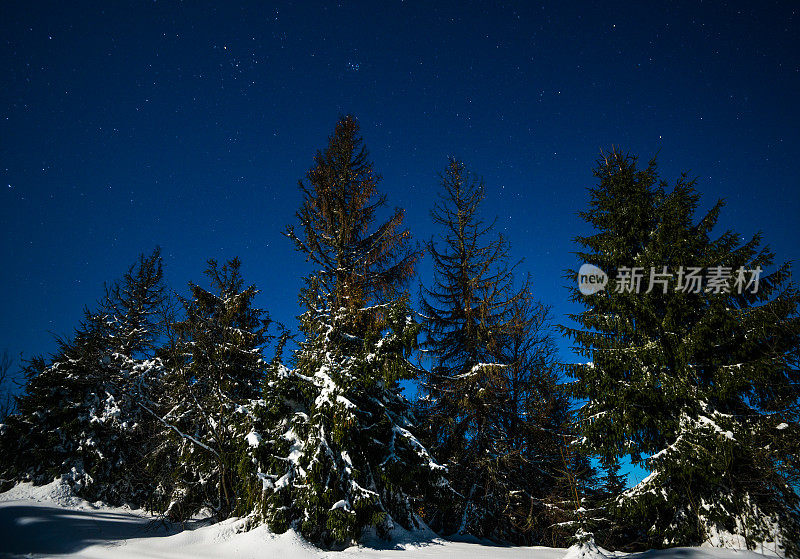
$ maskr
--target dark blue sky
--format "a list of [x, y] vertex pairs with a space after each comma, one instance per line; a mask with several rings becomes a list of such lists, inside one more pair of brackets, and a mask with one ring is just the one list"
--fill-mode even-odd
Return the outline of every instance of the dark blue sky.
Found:
[[[798, 260], [800, 197], [800, 32], [796, 3], [675, 3], [603, 2], [491, 4], [415, 2], [243, 5], [159, 2], [104, 2], [95, 4], [4, 2], [0, 7], [0, 263], [0, 349], [30, 354], [54, 349], [49, 331], [68, 335], [84, 307], [99, 298], [103, 282], [118, 277], [139, 253], [161, 244], [170, 286], [184, 293], [187, 280], [201, 281], [206, 258], [242, 258], [246, 279], [263, 289], [259, 304], [292, 325], [304, 262], [280, 232], [291, 221], [300, 199], [296, 186], [342, 113], [356, 114], [391, 205], [402, 206], [417, 240], [434, 234], [428, 214], [447, 154], [460, 156], [487, 181], [486, 214], [497, 217], [541, 298], [552, 305], [557, 321], [575, 309], [567, 302], [561, 271], [574, 264], [572, 237], [586, 231], [575, 212], [585, 207], [597, 150], [615, 143], [646, 158], [658, 152], [663, 176], [672, 181], [683, 169], [698, 177], [706, 208], [719, 196], [729, 200], [722, 221], [747, 236], [761, 229], [781, 260]], [[430, 281], [429, 260], [419, 267], [422, 281]], [[562, 343], [562, 358], [573, 358]]]

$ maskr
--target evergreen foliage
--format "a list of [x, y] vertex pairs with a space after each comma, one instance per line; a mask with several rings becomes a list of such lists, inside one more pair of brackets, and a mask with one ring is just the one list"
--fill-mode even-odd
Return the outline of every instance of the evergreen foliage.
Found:
[[83, 319], [71, 339], [58, 339], [58, 350], [49, 361], [39, 357], [30, 360], [24, 369], [28, 380], [24, 394], [17, 401], [18, 413], [8, 418], [0, 435], [0, 451], [5, 456], [3, 477], [45, 483], [60, 475], [66, 475], [79, 494], [93, 500], [100, 499], [113, 504], [128, 503], [137, 506], [144, 504], [152, 491], [144, 475], [143, 460], [150, 441], [147, 418], [137, 402], [148, 392], [151, 380], [159, 374], [160, 363], [144, 357], [154, 344], [159, 332], [157, 314], [164, 297], [163, 277], [160, 253], [157, 248], [150, 256], [141, 256], [122, 278], [108, 287], [96, 311], [85, 310]]
[[10, 415], [14, 412], [16, 404], [13, 394], [15, 380], [13, 372], [14, 361], [10, 356], [7, 350], [4, 350], [2, 356], [0, 356], [0, 424]]
[[[167, 474], [160, 489], [168, 499], [162, 503], [169, 518], [184, 520], [207, 506], [220, 519], [247, 512], [247, 479], [239, 474], [240, 462], [247, 459], [248, 406], [259, 396], [265, 370], [263, 351], [272, 338], [268, 332], [271, 322], [267, 313], [253, 306], [253, 300], [258, 292], [254, 285], [245, 287], [239, 260], [235, 258], [223, 265], [209, 259], [206, 273], [210, 282], [210, 290], [190, 282], [191, 298], [181, 299], [185, 317], [174, 325], [176, 341], [165, 361], [167, 369], [160, 391], [161, 396], [146, 405], [146, 409], [157, 418], [162, 428], [161, 439], [166, 442], [161, 452], [154, 454], [155, 468]], [[177, 449], [169, 468], [162, 467], [172, 448]]]
[[[651, 469], [651, 474], [637, 486], [620, 494], [613, 507], [618, 523], [639, 530], [635, 537], [650, 546], [694, 545], [721, 538], [735, 539], [753, 547], [763, 542], [780, 541], [789, 555], [797, 555], [799, 498], [784, 474], [786, 456], [778, 450], [794, 443], [797, 431], [798, 373], [796, 358], [800, 333], [797, 309], [799, 293], [790, 282], [788, 263], [761, 277], [757, 292], [736, 289], [737, 270], [767, 269], [773, 262], [773, 253], [762, 247], [760, 234], [745, 243], [731, 230], [714, 239], [711, 234], [722, 208], [722, 201], [696, 221], [699, 198], [693, 182], [682, 176], [671, 190], [659, 180], [654, 159], [645, 169], [638, 169], [636, 158], [615, 151], [599, 160], [595, 174], [599, 184], [591, 190], [590, 210], [580, 214], [596, 230], [593, 235], [577, 238], [580, 260], [596, 265], [617, 280], [602, 292], [583, 297], [576, 289], [571, 297], [587, 309], [572, 317], [581, 328], [562, 328], [591, 362], [572, 367], [574, 395], [586, 401], [578, 415], [582, 447], [608, 465], [624, 454]], [[731, 280], [705, 284], [698, 292], [688, 287], [688, 274], [678, 275], [681, 266], [732, 272]], [[636, 266], [645, 270], [641, 293], [626, 289], [619, 272]], [[663, 265], [677, 275], [666, 284], [649, 289], [649, 270], [663, 271]]]
[[385, 206], [385, 197], [377, 193], [378, 182], [354, 117], [340, 119], [326, 149], [316, 155], [315, 163], [300, 186], [304, 201], [297, 215], [301, 233], [290, 226], [285, 233], [316, 268], [306, 279], [299, 299], [305, 311], [300, 317], [300, 328], [305, 337], [293, 357], [293, 368], [274, 363], [264, 389], [264, 404], [255, 453], [264, 490], [262, 511], [272, 529], [279, 532], [295, 525], [308, 540], [329, 548], [357, 541], [368, 527], [385, 536], [396, 524], [408, 530], [419, 526], [418, 515], [445, 486], [442, 469], [417, 439], [409, 403], [402, 396], [399, 381], [414, 378], [419, 372], [408, 360], [420, 327], [412, 320], [406, 299], [400, 291], [412, 274], [418, 254], [409, 247], [410, 232], [402, 228], [402, 210], [395, 210], [386, 221], [378, 222], [377, 212]]
[[[146, 508], [180, 522], [206, 509], [218, 520], [239, 515], [279, 533], [293, 528], [319, 547], [342, 548], [373, 532], [385, 537], [428, 525], [445, 535], [466, 534], [514, 544], [575, 545], [570, 555], [599, 553], [597, 545], [627, 550], [706, 543], [772, 551], [800, 559], [800, 293], [759, 234], [747, 241], [732, 231], [714, 234], [724, 203], [702, 214], [695, 183], [684, 175], [671, 187], [659, 179], [655, 159], [641, 169], [636, 158], [614, 150], [598, 159], [588, 210], [579, 213], [594, 231], [577, 239], [580, 260], [596, 265], [613, 278], [605, 289], [588, 296], [573, 288], [570, 298], [585, 308], [571, 317], [576, 327], [560, 327], [588, 363], [565, 366], [574, 382], [560, 383], [549, 307], [533, 298], [530, 276], [519, 280], [507, 240], [480, 216], [486, 187], [457, 159], [449, 159], [431, 217], [442, 232], [425, 244], [434, 266], [433, 282], [421, 288], [421, 314], [414, 313], [407, 290], [422, 252], [412, 245], [402, 209], [389, 209], [354, 117], [342, 117], [299, 186], [303, 202], [285, 234], [312, 267], [300, 290], [299, 341], [281, 327], [276, 339], [269, 314], [255, 306], [256, 286], [244, 283], [239, 260], [207, 261], [207, 288], [190, 282], [188, 297], [171, 296], [164, 286], [160, 250], [143, 256], [88, 309], [71, 337], [57, 339], [57, 351], [50, 358], [34, 357], [24, 365], [25, 389], [12, 408], [0, 402], [0, 490], [22, 480], [45, 484], [60, 476], [83, 498]], [[628, 459], [651, 472], [638, 486], [626, 488], [619, 461]], [[414, 410], [401, 391], [415, 381], [423, 393]], [[0, 359], [0, 385], [11, 364]], [[420, 352], [429, 372], [411, 362]], [[288, 360], [282, 355], [289, 342], [296, 343]], [[269, 362], [263, 355], [272, 344], [276, 353]]]
[[543, 529], [544, 499], [550, 495], [560, 462], [561, 430], [568, 417], [568, 401], [558, 389], [554, 365], [554, 344], [549, 332], [549, 310], [531, 298], [529, 280], [516, 290], [508, 242], [480, 217], [479, 208], [485, 194], [484, 183], [470, 174], [463, 162], [451, 158], [441, 179], [442, 191], [432, 214], [433, 221], [443, 229], [439, 243], [433, 239], [426, 245], [435, 265], [433, 286], [422, 290], [422, 313], [424, 317], [425, 348], [434, 363], [423, 384], [425, 396], [421, 405], [434, 453], [447, 463], [453, 488], [461, 495], [460, 514], [452, 518], [438, 517], [435, 525], [446, 532], [466, 533], [508, 541], [537, 542], [553, 535]]

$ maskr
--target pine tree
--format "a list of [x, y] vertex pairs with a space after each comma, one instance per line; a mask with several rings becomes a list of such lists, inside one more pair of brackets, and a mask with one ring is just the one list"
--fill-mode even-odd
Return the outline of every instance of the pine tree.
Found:
[[492, 455], [492, 411], [502, 407], [504, 396], [500, 389], [500, 334], [510, 322], [507, 296], [513, 282], [513, 270], [508, 266], [509, 245], [501, 235], [493, 236], [493, 223], [486, 224], [477, 213], [485, 195], [483, 182], [469, 174], [463, 162], [451, 158], [441, 180], [440, 200], [431, 213], [434, 223], [443, 228], [441, 249], [432, 239], [426, 245], [436, 267], [433, 288], [423, 288], [421, 295], [425, 337], [424, 349], [434, 357], [435, 361], [423, 384], [424, 396], [422, 408], [430, 434], [433, 451], [446, 462], [454, 489], [462, 496], [461, 513], [458, 518], [442, 519], [440, 529], [483, 536], [493, 536], [499, 506], [505, 497], [494, 493], [494, 487], [487, 483], [495, 456]]
[[288, 227], [286, 234], [315, 267], [299, 297], [304, 310], [299, 326], [305, 337], [294, 354], [292, 369], [275, 362], [264, 389], [264, 405], [254, 451], [264, 489], [261, 511], [274, 532], [295, 527], [313, 543], [329, 547], [356, 542], [369, 527], [384, 536], [397, 524], [407, 529], [417, 527], [424, 503], [444, 486], [442, 470], [414, 435], [415, 427], [409, 404], [402, 395], [399, 380], [415, 378], [417, 371], [408, 360], [419, 329], [400, 290], [410, 277], [418, 254], [409, 247], [409, 232], [402, 228], [403, 211], [396, 209], [386, 221], [379, 221], [378, 213], [387, 203], [377, 191], [378, 182], [354, 117], [340, 119], [325, 151], [318, 153], [305, 182], [300, 182], [303, 204], [297, 215], [301, 231]]
[[[247, 467], [242, 475], [240, 462], [247, 459], [248, 412], [251, 401], [258, 398], [266, 364], [263, 359], [263, 349], [273, 337], [267, 333], [271, 323], [267, 312], [253, 307], [253, 301], [258, 291], [254, 285], [245, 287], [239, 260], [235, 258], [223, 265], [209, 259], [206, 272], [211, 284], [210, 290], [190, 282], [191, 298], [182, 299], [184, 319], [174, 324], [176, 339], [173, 352], [166, 357], [167, 372], [162, 387], [161, 396], [144, 406], [161, 424], [162, 447], [153, 457], [155, 469], [172, 477], [161, 481], [162, 505], [167, 516], [182, 521], [207, 506], [220, 519], [249, 512]], [[161, 462], [170, 459], [172, 447], [178, 450], [167, 468], [159, 468]]]
[[548, 544], [559, 547], [567, 542], [553, 525], [561, 519], [556, 512], [557, 506], [572, 494], [571, 488], [562, 484], [563, 454], [571, 416], [569, 399], [560, 385], [555, 361], [556, 350], [551, 331], [551, 316], [549, 308], [534, 299], [527, 281], [521, 296], [511, 300], [509, 326], [502, 339], [501, 361], [505, 366], [499, 370], [502, 383], [499, 388], [505, 400], [494, 414], [496, 418], [494, 447], [498, 456], [491, 479], [499, 486], [498, 494], [505, 496], [501, 515], [503, 530], [503, 539], [523, 544]]
[[[760, 279], [757, 292], [736, 289], [737, 271], [768, 269], [775, 256], [761, 245], [760, 234], [743, 244], [732, 230], [712, 239], [711, 234], [722, 208], [722, 201], [695, 222], [699, 197], [692, 182], [682, 176], [671, 190], [659, 181], [654, 160], [643, 170], [637, 169], [636, 158], [615, 151], [601, 159], [595, 172], [600, 184], [591, 189], [590, 210], [581, 214], [597, 233], [576, 240], [585, 249], [577, 255], [617, 279], [604, 291], [584, 297], [575, 290], [572, 298], [586, 306], [586, 311], [572, 317], [582, 328], [564, 328], [590, 363], [573, 367], [575, 395], [587, 401], [578, 414], [583, 446], [609, 464], [624, 454], [652, 470], [648, 478], [619, 497], [613, 510], [622, 522], [639, 527], [639, 536], [651, 546], [744, 543], [750, 547], [780, 539], [789, 555], [797, 554], [799, 512], [797, 495], [780, 470], [786, 459], [780, 453], [797, 433], [798, 372], [796, 359], [800, 329], [797, 308], [800, 296], [789, 280], [789, 267], [785, 264]], [[712, 274], [696, 293], [689, 282], [691, 266]], [[663, 274], [665, 265], [676, 276], [650, 289], [650, 269]], [[629, 288], [633, 267], [646, 271], [641, 292]], [[721, 282], [708, 281], [715, 271]]]
[[49, 361], [39, 357], [30, 360], [24, 369], [28, 380], [24, 393], [17, 402], [19, 412], [6, 422], [0, 441], [0, 448], [11, 457], [2, 476], [45, 483], [64, 475], [82, 496], [115, 504], [128, 503], [139, 507], [149, 499], [149, 488], [144, 478], [142, 464], [149, 442], [148, 421], [139, 403], [148, 389], [149, 382], [160, 374], [160, 363], [149, 358], [160, 328], [156, 314], [164, 296], [163, 276], [160, 253], [157, 248], [150, 256], [141, 256], [122, 278], [108, 287], [96, 310], [85, 309], [84, 317], [71, 339], [58, 338], [58, 350]]
[[627, 524], [620, 523], [613, 513], [617, 500], [626, 488], [626, 478], [620, 473], [621, 467], [619, 461], [599, 462], [599, 470], [594, 483], [585, 494], [583, 517], [577, 524], [587, 536], [591, 535], [592, 539], [604, 548], [611, 549], [632, 549], [636, 547], [639, 535], [635, 529], [631, 530]]
[[508, 242], [480, 217], [479, 210], [486, 193], [483, 182], [471, 175], [462, 162], [451, 158], [442, 179], [442, 193], [432, 213], [433, 221], [442, 228], [440, 245], [433, 239], [426, 245], [435, 265], [434, 285], [421, 291], [425, 338], [424, 348], [434, 363], [422, 386], [425, 393], [421, 406], [428, 425], [435, 454], [446, 461], [454, 489], [463, 496], [458, 517], [437, 519], [438, 527], [447, 532], [454, 531], [509, 541], [530, 542], [545, 537], [540, 520], [545, 495], [550, 491], [558, 463], [559, 429], [567, 415], [568, 401], [557, 393], [553, 343], [548, 330], [549, 310], [531, 299], [529, 279], [516, 289]]

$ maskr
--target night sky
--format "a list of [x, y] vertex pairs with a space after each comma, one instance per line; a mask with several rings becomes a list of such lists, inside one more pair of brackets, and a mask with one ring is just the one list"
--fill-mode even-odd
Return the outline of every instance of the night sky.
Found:
[[[462, 157], [487, 183], [486, 213], [511, 240], [514, 257], [526, 259], [520, 270], [532, 272], [536, 294], [552, 306], [557, 322], [577, 309], [567, 302], [562, 270], [575, 265], [573, 237], [588, 231], [575, 213], [586, 206], [598, 149], [616, 144], [645, 158], [658, 154], [663, 178], [673, 181], [683, 169], [698, 177], [705, 209], [721, 196], [729, 201], [721, 223], [748, 236], [761, 229], [780, 260], [800, 260], [800, 134], [800, 31], [796, 3], [688, 2], [668, 7], [643, 2], [478, 4], [426, 2], [288, 3], [236, 5], [160, 2], [94, 4], [5, 2], [0, 5], [0, 263], [0, 350], [28, 355], [54, 350], [51, 333], [70, 334], [84, 306], [99, 299], [103, 283], [120, 276], [139, 254], [162, 246], [169, 285], [183, 294], [190, 279], [202, 283], [206, 259], [242, 258], [245, 279], [262, 289], [258, 303], [291, 327], [298, 312], [297, 293], [307, 265], [281, 234], [301, 202], [297, 185], [341, 114], [355, 113], [391, 204], [407, 209], [407, 223], [418, 240], [435, 234], [428, 216], [448, 153]], [[431, 281], [430, 259], [419, 266], [421, 280]], [[574, 359], [566, 343], [561, 342], [561, 358]]]

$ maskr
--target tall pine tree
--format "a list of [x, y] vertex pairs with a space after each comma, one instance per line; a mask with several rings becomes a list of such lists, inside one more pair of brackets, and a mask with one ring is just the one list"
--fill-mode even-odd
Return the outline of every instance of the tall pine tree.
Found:
[[[598, 266], [615, 279], [606, 290], [585, 297], [575, 289], [572, 297], [587, 309], [572, 317], [581, 327], [564, 328], [590, 363], [573, 367], [575, 396], [586, 400], [578, 415], [583, 447], [609, 465], [625, 454], [652, 471], [642, 483], [618, 496], [613, 509], [621, 523], [639, 530], [628, 536], [654, 546], [711, 544], [756, 546], [764, 542], [782, 543], [789, 555], [797, 555], [799, 513], [797, 493], [788, 483], [782, 466], [786, 459], [779, 449], [796, 444], [798, 388], [797, 352], [800, 339], [799, 296], [790, 280], [787, 263], [766, 274], [775, 257], [757, 235], [745, 243], [731, 230], [714, 239], [711, 234], [722, 208], [721, 201], [696, 221], [699, 198], [692, 182], [683, 177], [670, 189], [658, 180], [655, 161], [639, 170], [636, 159], [614, 150], [599, 161], [595, 173], [599, 184], [590, 190], [590, 209], [580, 215], [595, 229], [595, 234], [578, 238], [580, 259]], [[697, 290], [693, 282], [701, 270], [706, 278]], [[751, 270], [765, 270], [756, 287]], [[642, 274], [640, 291], [635, 288], [636, 267]]]
[[454, 489], [460, 494], [460, 514], [453, 518], [438, 518], [436, 524], [441, 530], [522, 542], [537, 541], [544, 533], [538, 520], [545, 496], [553, 485], [559, 442], [558, 428], [567, 414], [567, 400], [557, 394], [547, 309], [531, 299], [529, 280], [516, 289], [507, 240], [493, 231], [494, 223], [484, 223], [479, 210], [486, 193], [483, 182], [472, 175], [463, 163], [451, 157], [442, 179], [440, 199], [432, 211], [433, 221], [443, 229], [441, 235], [426, 245], [434, 263], [434, 283], [421, 293], [425, 348], [433, 364], [423, 383], [424, 395], [420, 407], [427, 421], [434, 453], [446, 462]]
[[286, 234], [314, 266], [299, 297], [303, 307], [299, 326], [305, 338], [293, 356], [292, 369], [275, 363], [265, 386], [262, 431], [253, 439], [264, 491], [261, 511], [275, 532], [294, 526], [311, 541], [324, 546], [338, 546], [357, 541], [368, 527], [385, 536], [396, 524], [408, 529], [416, 527], [425, 502], [444, 486], [443, 472], [414, 434], [416, 429], [408, 401], [402, 396], [399, 380], [415, 378], [417, 371], [408, 360], [419, 328], [413, 321], [402, 289], [411, 276], [418, 255], [409, 245], [410, 233], [402, 228], [403, 212], [398, 209], [382, 222], [378, 214], [386, 205], [385, 197], [377, 192], [379, 178], [374, 172], [355, 119], [347, 115], [338, 122], [325, 150], [318, 153], [305, 181], [299, 183], [304, 200], [297, 214], [299, 230], [289, 226]]
[[239, 260], [235, 258], [222, 265], [209, 259], [206, 274], [210, 282], [210, 290], [190, 282], [191, 298], [182, 299], [184, 318], [174, 324], [176, 340], [165, 361], [167, 371], [158, 396], [143, 406], [160, 422], [162, 447], [150, 457], [153, 469], [162, 473], [159, 490], [163, 493], [161, 506], [170, 518], [184, 520], [207, 506], [220, 519], [248, 513], [252, 501], [249, 497], [249, 468], [241, 463], [249, 461], [247, 437], [250, 422], [248, 414], [253, 400], [258, 398], [266, 367], [262, 353], [272, 337], [268, 332], [271, 322], [267, 312], [254, 307], [253, 302], [258, 291], [254, 285], [245, 286]]
[[95, 310], [85, 309], [83, 319], [71, 339], [58, 339], [58, 349], [51, 359], [33, 358], [26, 367], [27, 385], [17, 403], [18, 413], [7, 420], [0, 437], [0, 448], [8, 458], [2, 477], [45, 483], [58, 476], [66, 476], [75, 490], [84, 497], [103, 500], [112, 504], [128, 503], [140, 507], [149, 501], [151, 490], [143, 463], [152, 441], [149, 420], [139, 404], [161, 373], [160, 362], [151, 358], [161, 330], [158, 311], [164, 299], [163, 273], [160, 254], [157, 248], [150, 256], [142, 255], [120, 280], [111, 284]]

